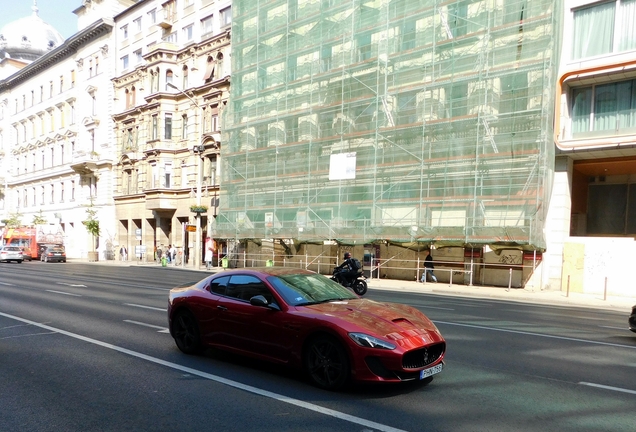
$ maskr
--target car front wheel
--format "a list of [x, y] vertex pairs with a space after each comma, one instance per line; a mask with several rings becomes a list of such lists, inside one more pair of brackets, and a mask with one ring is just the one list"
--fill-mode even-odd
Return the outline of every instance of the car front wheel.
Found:
[[335, 339], [329, 336], [318, 336], [310, 341], [304, 358], [305, 368], [312, 383], [321, 388], [329, 390], [336, 390], [340, 388], [348, 381], [350, 374], [349, 360], [346, 352], [342, 345]]
[[176, 344], [181, 351], [186, 354], [197, 354], [201, 352], [201, 343], [199, 330], [196, 320], [192, 314], [186, 311], [177, 312], [173, 320], [172, 329], [172, 334]]

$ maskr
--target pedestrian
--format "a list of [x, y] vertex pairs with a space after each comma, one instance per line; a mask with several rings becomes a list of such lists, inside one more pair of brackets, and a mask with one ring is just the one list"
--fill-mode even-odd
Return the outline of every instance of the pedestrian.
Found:
[[424, 264], [424, 272], [422, 273], [421, 282], [425, 283], [427, 279], [427, 275], [430, 275], [430, 277], [433, 282], [437, 282], [437, 278], [434, 274], [434, 266], [432, 257], [429, 249], [425, 250], [426, 256]]
[[175, 249], [174, 245], [170, 245], [169, 247], [168, 254], [169, 252], [170, 261], [174, 266], [176, 263], [176, 247]]
[[157, 246], [156, 252], [157, 262], [160, 263], [161, 263], [161, 260], [163, 252], [161, 246], [159, 246], [158, 248]]
[[211, 238], [210, 236], [206, 237], [205, 248], [205, 258], [204, 258], [206, 265], [206, 269], [210, 269], [212, 265], [213, 256], [214, 248], [214, 243]]
[[172, 262], [172, 255], [171, 250], [172, 246], [173, 245], [169, 244], [166, 249], [166, 257], [169, 264]]
[[127, 250], [125, 246], [122, 246], [120, 249], [120, 255], [121, 261], [126, 261], [127, 259]]

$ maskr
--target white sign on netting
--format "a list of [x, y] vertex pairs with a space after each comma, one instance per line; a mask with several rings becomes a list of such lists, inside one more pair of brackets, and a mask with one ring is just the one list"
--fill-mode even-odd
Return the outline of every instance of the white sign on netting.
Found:
[[356, 165], [356, 152], [335, 154], [330, 155], [330, 159], [329, 180], [340, 180], [355, 179]]

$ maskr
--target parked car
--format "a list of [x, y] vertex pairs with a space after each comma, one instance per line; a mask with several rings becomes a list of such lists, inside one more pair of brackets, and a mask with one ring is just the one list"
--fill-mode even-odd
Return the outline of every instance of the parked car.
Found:
[[635, 304], [632, 308], [631, 314], [628, 321], [629, 323], [629, 327], [632, 332], [636, 332], [636, 306]]
[[364, 299], [325, 276], [307, 270], [278, 267], [230, 270], [207, 277], [193, 284], [172, 289], [169, 294], [168, 317], [170, 333], [181, 351], [187, 354], [198, 354], [206, 347], [214, 347], [240, 354], [304, 370], [314, 385], [323, 388], [333, 390], [343, 387], [350, 379], [367, 382], [398, 382], [410, 380], [430, 381], [434, 375], [442, 371], [446, 345], [444, 339], [434, 324], [420, 311], [410, 306]]
[[24, 261], [32, 261], [32, 256], [31, 251], [29, 247], [20, 247], [22, 252]]
[[22, 263], [23, 257], [22, 250], [17, 246], [3, 246], [0, 250], [0, 262], [9, 262], [14, 261], [18, 263]]
[[41, 254], [41, 258], [40, 258], [42, 262], [66, 262], [66, 258], [65, 249], [60, 246], [48, 246], [42, 250]]

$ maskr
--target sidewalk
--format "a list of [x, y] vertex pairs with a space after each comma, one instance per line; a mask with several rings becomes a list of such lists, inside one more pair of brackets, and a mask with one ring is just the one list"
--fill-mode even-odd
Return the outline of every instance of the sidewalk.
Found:
[[[624, 312], [628, 316], [632, 306], [636, 305], [636, 289], [633, 297], [609, 296], [604, 300], [603, 294], [566, 293], [561, 291], [535, 290], [520, 288], [514, 288], [487, 286], [467, 286], [458, 284], [436, 283], [429, 282], [423, 283], [411, 281], [384, 279], [367, 279], [369, 290], [380, 290], [389, 291], [433, 294], [514, 301], [552, 305], [579, 306], [614, 310]], [[126, 266], [155, 266], [161, 268], [161, 264], [149, 262], [109, 260], [87, 263], [97, 265]], [[197, 270], [209, 274], [223, 271], [222, 267], [215, 267], [208, 271], [203, 267]], [[173, 269], [196, 270], [188, 266], [183, 267], [168, 265], [168, 267]], [[87, 262], [83, 260], [69, 260], [69, 262]]]

